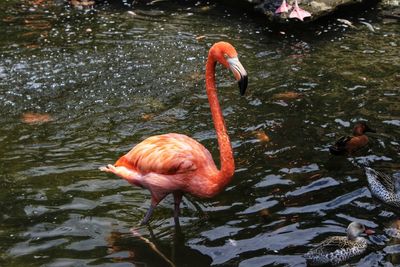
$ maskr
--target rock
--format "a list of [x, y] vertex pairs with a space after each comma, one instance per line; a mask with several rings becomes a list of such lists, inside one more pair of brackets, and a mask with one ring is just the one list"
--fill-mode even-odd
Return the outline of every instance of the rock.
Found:
[[310, 4], [311, 8], [315, 10], [323, 11], [327, 11], [332, 9], [332, 6], [327, 5], [327, 4], [322, 2], [312, 1]]
[[384, 18], [384, 23], [388, 22], [388, 20], [394, 20], [393, 22], [400, 20], [400, 0], [383, 0], [381, 3], [381, 11], [382, 15]]
[[383, 0], [382, 3], [383, 5], [388, 6], [399, 7], [400, 5], [400, 0]]
[[[282, 0], [213, 0], [227, 7], [249, 13], [253, 11], [257, 13], [262, 14], [266, 17], [269, 22], [280, 24], [287, 24], [289, 23], [298, 25], [304, 23], [296, 18], [290, 18], [290, 14], [295, 5], [295, 0], [286, 0], [290, 12], [277, 14], [275, 12], [277, 8], [281, 6]], [[311, 13], [311, 17], [304, 17], [304, 22], [314, 21], [322, 17], [330, 15], [338, 11], [344, 11], [349, 10], [351, 15], [358, 11], [370, 6], [376, 5], [380, 0], [297, 0], [300, 8], [307, 12]], [[163, 0], [161, 1], [157, 0], [153, 1], [149, 0], [137, 0], [136, 4], [157, 5], [160, 3], [169, 3]], [[400, 0], [383, 0], [382, 4], [398, 7]], [[399, 14], [397, 9], [387, 14], [387, 17], [394, 19], [399, 19]], [[178, 0], [188, 5], [193, 4], [196, 6], [203, 1], [191, 0]], [[200, 9], [207, 11], [210, 6], [205, 6]]]
[[[353, 9], [356, 7], [360, 7], [369, 6], [378, 3], [378, 0], [298, 0], [299, 6], [306, 11], [312, 14], [312, 16], [304, 19], [304, 22], [313, 21], [323, 16], [329, 15], [336, 11], [336, 10], [344, 8], [349, 9]], [[281, 23], [288, 23], [292, 21], [297, 23], [301, 23], [301, 21], [297, 19], [290, 19], [289, 16], [291, 10], [287, 13], [276, 14], [275, 11], [281, 4], [283, 0], [243, 0], [234, 2], [246, 2], [251, 5], [252, 5], [255, 10], [263, 14], [271, 21]], [[294, 5], [294, 0], [287, 0], [288, 4], [293, 7]], [[396, 3], [400, 0], [385, 0]], [[225, 0], [219, 0], [223, 2]]]

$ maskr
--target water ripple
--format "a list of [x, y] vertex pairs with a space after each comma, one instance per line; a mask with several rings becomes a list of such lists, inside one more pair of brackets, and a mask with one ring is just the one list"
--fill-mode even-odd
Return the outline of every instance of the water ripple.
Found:
[[[393, 173], [399, 170], [399, 79], [398, 25], [381, 16], [381, 8], [363, 13], [371, 24], [381, 28], [373, 34], [365, 27], [354, 29], [345, 28], [330, 20], [311, 25], [301, 30], [288, 28], [281, 32], [247, 14], [221, 5], [200, 2], [193, 5], [163, 1], [124, 3], [98, 1], [92, 10], [76, 10], [65, 1], [23, 1], [1, 1], [0, 16], [0, 35], [8, 37], [0, 39], [0, 182], [1, 266], [137, 265], [166, 266], [166, 257], [179, 266], [208, 265], [261, 266], [270, 265], [305, 266], [304, 253], [327, 236], [344, 235], [348, 222], [357, 220], [375, 229], [377, 234], [369, 238], [371, 246], [367, 254], [349, 264], [359, 265], [399, 265], [396, 226], [388, 224], [397, 220], [398, 212], [372, 198], [361, 166], [367, 165]], [[249, 87], [245, 97], [239, 97], [237, 86], [229, 71], [218, 66], [216, 78], [219, 98], [233, 147], [237, 170], [229, 186], [213, 199], [185, 198], [182, 205], [181, 230], [174, 228], [172, 197], [168, 197], [156, 208], [149, 228], [137, 226], [150, 204], [150, 192], [132, 186], [122, 179], [99, 171], [98, 167], [113, 162], [139, 142], [152, 135], [170, 132], [184, 133], [196, 139], [209, 149], [219, 167], [218, 145], [204, 86], [204, 64], [210, 44], [221, 40], [229, 41], [236, 47], [241, 61], [249, 73]], [[369, 134], [369, 147], [350, 156], [332, 157], [327, 148], [338, 135], [350, 134], [354, 122], [365, 119], [378, 133]], [[24, 120], [24, 114], [40, 114], [51, 119], [33, 124]], [[260, 140], [260, 131], [268, 137]], [[281, 99], [279, 95], [294, 98]]]

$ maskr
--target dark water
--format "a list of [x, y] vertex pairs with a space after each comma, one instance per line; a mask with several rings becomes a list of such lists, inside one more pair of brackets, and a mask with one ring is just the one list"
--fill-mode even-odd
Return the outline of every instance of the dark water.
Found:
[[[0, 173], [0, 266], [169, 266], [168, 260], [178, 266], [226, 265], [231, 266], [302, 266], [306, 264], [301, 255], [327, 236], [343, 233], [349, 221], [358, 220], [377, 232], [370, 239], [369, 253], [352, 261], [350, 265], [400, 264], [399, 239], [385, 231], [400, 215], [371, 197], [364, 172], [353, 163], [366, 163], [389, 174], [400, 170], [400, 85], [399, 20], [384, 18], [378, 9], [346, 18], [353, 21], [357, 28], [344, 27], [334, 19], [311, 25], [306, 29], [278, 30], [269, 28], [251, 15], [234, 14], [214, 5], [181, 6], [164, 2], [134, 8], [136, 15], [129, 14], [127, 6], [100, 5], [93, 11], [75, 10], [62, 1], [45, 1], [37, 7], [28, 1], [3, 1], [0, 5]], [[121, 179], [98, 171], [98, 167], [112, 162], [144, 138], [160, 133], [177, 132], [192, 136], [206, 146], [218, 162], [218, 150], [205, 91], [203, 78], [205, 57], [212, 42], [226, 39], [237, 48], [241, 61], [249, 73], [249, 87], [246, 97], [240, 97], [236, 84], [228, 71], [217, 68], [219, 95], [235, 154], [237, 169], [233, 180], [221, 194], [212, 199], [202, 200], [189, 197], [184, 199], [180, 231], [173, 228], [171, 197], [166, 198], [156, 210], [150, 227], [137, 228], [138, 236], [129, 230], [138, 225], [150, 203], [149, 192], [131, 186]], [[354, 121], [366, 120], [378, 133], [370, 135], [370, 146], [351, 157], [331, 157], [326, 149], [338, 136], [350, 133]], [[49, 114], [48, 122], [37, 124], [24, 122], [28, 113]], [[357, 21], [361, 18], [375, 26], [375, 33]], [[287, 92], [297, 93], [293, 99], [278, 95]], [[267, 143], [258, 139], [264, 133], [271, 139]]]

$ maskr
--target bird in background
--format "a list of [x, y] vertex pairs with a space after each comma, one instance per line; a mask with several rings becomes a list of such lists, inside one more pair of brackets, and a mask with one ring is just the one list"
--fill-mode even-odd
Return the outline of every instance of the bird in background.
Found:
[[396, 208], [400, 208], [400, 174], [390, 176], [384, 173], [375, 170], [369, 167], [365, 167], [365, 171], [369, 188], [373, 196], [374, 196], [383, 202]]
[[[296, 18], [302, 21], [304, 21], [304, 18], [309, 17], [311, 17], [311, 13], [308, 12], [302, 9], [298, 6], [298, 0], [295, 0], [294, 8], [293, 9], [289, 15], [289, 18]], [[286, 0], [283, 0], [281, 5], [275, 11], [276, 14], [283, 13], [288, 13], [291, 8], [292, 10], [292, 6], [288, 4], [287, 4]]]
[[220, 155], [220, 170], [215, 164], [209, 151], [201, 144], [195, 140], [183, 134], [171, 133], [149, 137], [134, 147], [129, 152], [118, 159], [114, 165], [109, 164], [99, 169], [102, 171], [116, 174], [132, 184], [149, 190], [151, 194], [151, 205], [140, 225], [147, 224], [152, 215], [154, 209], [167, 195], [172, 193], [174, 198], [174, 223], [179, 224], [180, 203], [184, 194], [189, 194], [202, 198], [210, 198], [218, 194], [232, 179], [235, 169], [233, 154], [230, 141], [218, 100], [215, 82], [215, 68], [217, 62], [231, 70], [238, 83], [241, 95], [244, 95], [248, 82], [247, 73], [238, 58], [238, 54], [233, 46], [226, 42], [217, 42], [209, 50], [205, 73], [207, 94], [218, 142]]
[[370, 128], [364, 121], [361, 121], [356, 123], [353, 129], [353, 136], [344, 136], [340, 138], [336, 141], [334, 145], [330, 146], [329, 149], [330, 153], [334, 155], [342, 155], [351, 154], [356, 151], [366, 146], [369, 140], [367, 135], [364, 134], [367, 132], [371, 132], [375, 133], [376, 131]]
[[366, 229], [364, 225], [360, 223], [356, 222], [351, 222], [347, 228], [347, 236], [333, 236], [328, 238], [319, 244], [314, 248], [305, 254], [304, 257], [310, 265], [325, 265], [327, 264], [336, 266], [341, 264], [353, 257], [363, 254], [367, 248], [367, 240], [360, 235], [364, 234], [370, 235], [375, 233], [370, 229]]

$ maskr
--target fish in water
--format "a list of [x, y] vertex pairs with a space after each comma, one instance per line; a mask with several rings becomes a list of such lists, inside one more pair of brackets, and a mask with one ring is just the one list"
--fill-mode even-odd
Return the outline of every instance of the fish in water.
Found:
[[21, 118], [22, 122], [29, 124], [39, 124], [53, 121], [53, 119], [50, 114], [43, 113], [25, 112], [27, 113], [23, 113]]
[[366, 25], [364, 26], [368, 26], [367, 27], [370, 31], [375, 32], [375, 30], [373, 26], [369, 23], [364, 21], [360, 21], [360, 23]]
[[344, 19], [339, 19], [341, 18], [337, 19], [338, 22], [339, 20], [339, 22], [352, 28], [356, 28], [351, 21]]

